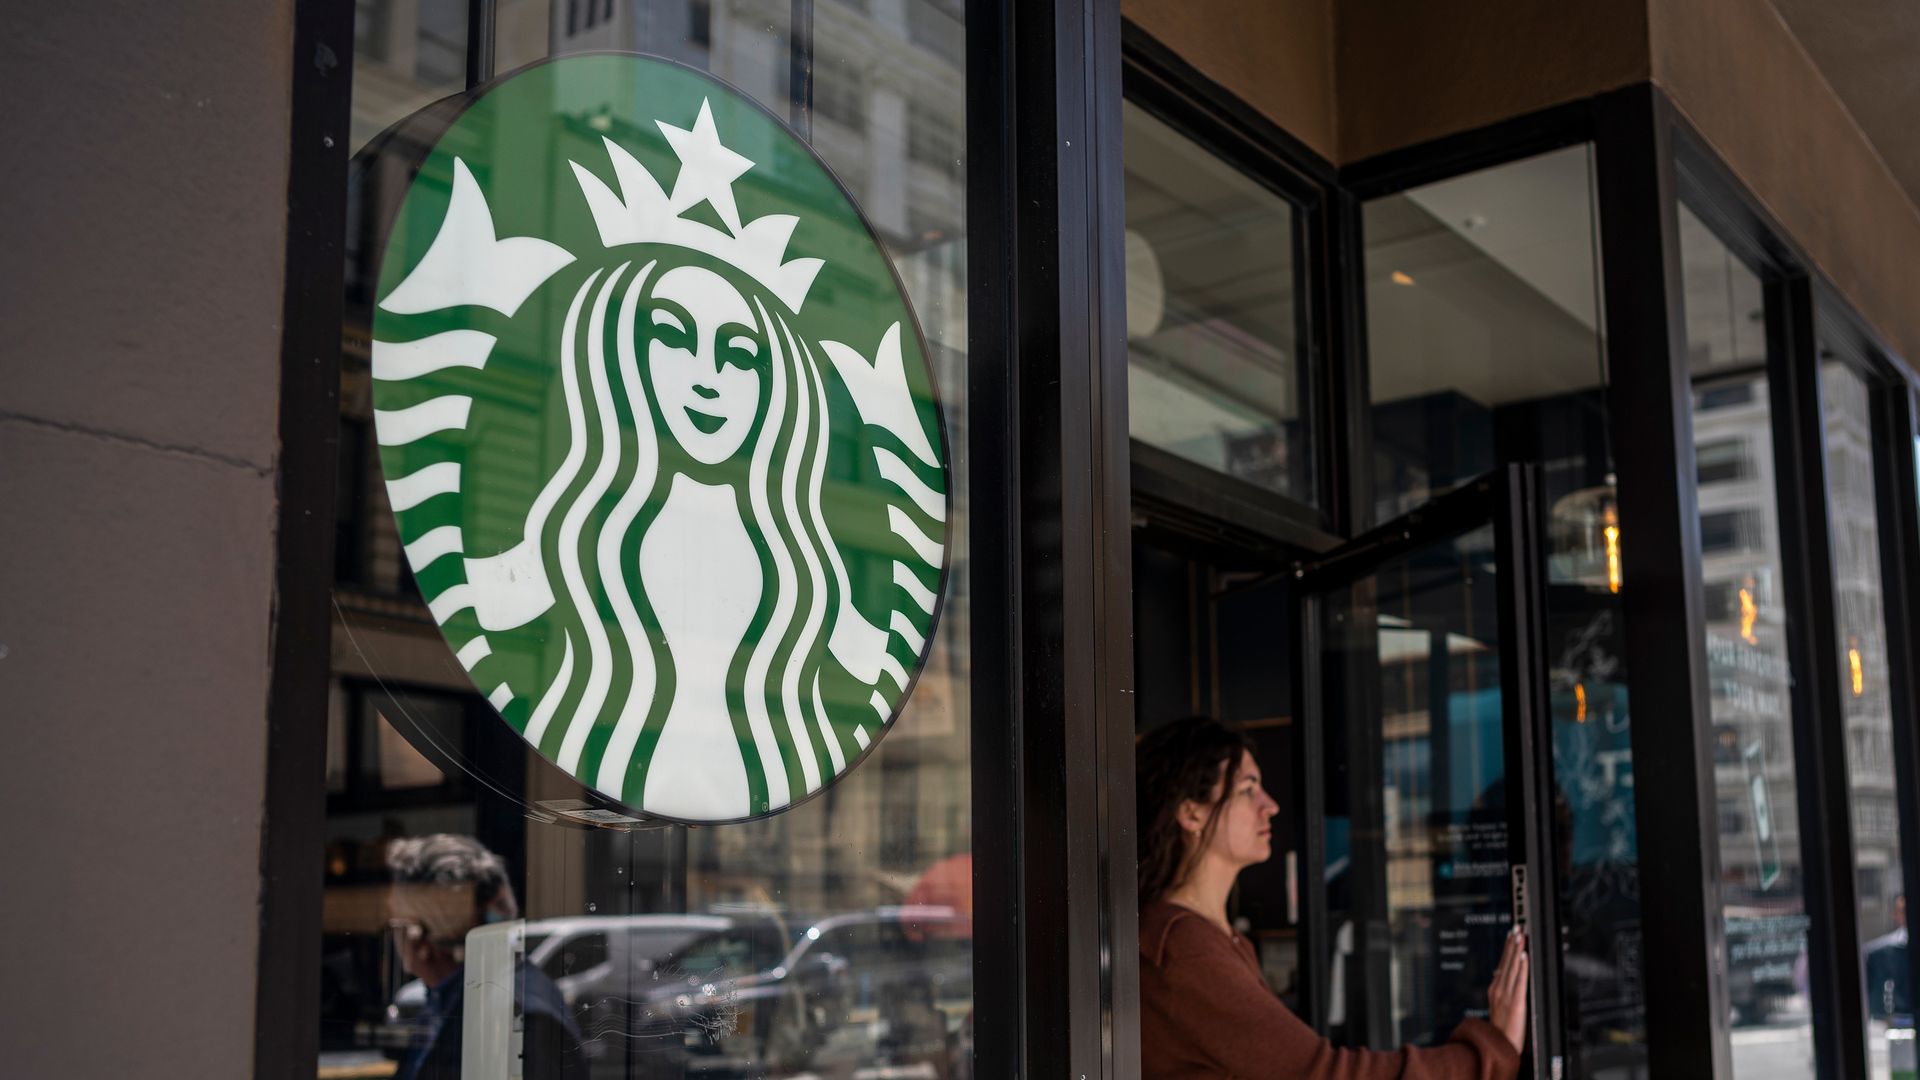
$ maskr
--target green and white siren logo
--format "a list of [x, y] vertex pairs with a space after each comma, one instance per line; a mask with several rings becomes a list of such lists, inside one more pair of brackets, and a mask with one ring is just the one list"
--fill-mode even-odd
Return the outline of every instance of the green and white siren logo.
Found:
[[372, 359], [377, 443], [406, 558], [448, 644], [502, 718], [548, 759], [601, 793], [655, 816], [697, 823], [738, 820], [781, 810], [834, 781], [878, 739], [902, 707], [929, 650], [948, 558], [949, 460], [925, 344], [889, 261], [849, 196], [804, 143], [761, 107], [706, 74], [655, 58], [595, 53], [529, 67], [478, 93], [432, 146], [393, 218], [374, 301]]

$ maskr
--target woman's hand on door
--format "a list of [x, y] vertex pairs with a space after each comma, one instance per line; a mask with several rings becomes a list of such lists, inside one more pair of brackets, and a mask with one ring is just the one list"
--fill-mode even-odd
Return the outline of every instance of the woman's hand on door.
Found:
[[1518, 1051], [1523, 1050], [1526, 1039], [1529, 996], [1529, 962], [1525, 934], [1515, 932], [1508, 935], [1501, 959], [1488, 989], [1489, 1021], [1503, 1033]]

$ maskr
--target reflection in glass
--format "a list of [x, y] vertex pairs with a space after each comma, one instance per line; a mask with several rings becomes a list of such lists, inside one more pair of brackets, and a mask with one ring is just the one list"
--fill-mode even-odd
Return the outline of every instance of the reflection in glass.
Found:
[[1896, 795], [1886, 626], [1883, 615], [1878, 510], [1875, 487], [1869, 385], [1853, 368], [1838, 360], [1826, 360], [1821, 369], [1828, 520], [1833, 552], [1833, 582], [1846, 745], [1861, 946], [1869, 1015], [1875, 1020], [1873, 1069], [1876, 1076], [1888, 1076], [1881, 1025], [1892, 1016], [1913, 1014], [1907, 960], [1900, 831]]
[[1806, 928], [1786, 634], [1790, 628], [1780, 587], [1781, 565], [1760, 279], [1683, 206], [1680, 215], [1689, 360], [1694, 376], [1693, 434], [1697, 450], [1704, 608], [1727, 958], [1727, 993], [1733, 1014], [1732, 1055], [1735, 1076], [1812, 1076], [1812, 1026], [1807, 997]]
[[494, 61], [495, 72], [505, 75], [524, 65], [549, 55], [552, 50], [552, 35], [555, 28], [551, 8], [557, 3], [564, 12], [571, 8], [577, 21], [583, 14], [581, 0], [495, 0], [494, 9], [495, 56]]
[[[816, 4], [812, 143], [860, 204], [894, 263], [929, 342], [956, 461], [949, 526], [954, 545], [944, 608], [928, 662], [899, 721], [866, 761], [819, 797], [769, 820], [712, 828], [648, 827], [595, 801], [501, 724], [438, 637], [402, 558], [374, 451], [366, 325], [344, 327], [339, 568], [333, 667], [339, 731], [330, 735], [322, 969], [322, 1075], [402, 1076], [433, 989], [399, 963], [388, 860], [397, 840], [445, 833], [469, 838], [501, 861], [517, 902], [517, 918], [481, 918], [464, 932], [465, 963], [478, 953], [549, 980], [577, 1037], [572, 1047], [528, 1064], [530, 1076], [555, 1063], [594, 1078], [888, 1076], [959, 1080], [972, 1077], [972, 969], [966, 442], [966, 314], [963, 11], [948, 0]], [[552, 55], [612, 47], [663, 54], [726, 78], [783, 118], [791, 113], [788, 0], [500, 0], [495, 63], [500, 72]], [[451, 27], [399, 18], [415, 6], [364, 0], [353, 110], [356, 146], [426, 103], [462, 89], [464, 70], [426, 80], [411, 60], [434, 34], [465, 44], [465, 1]], [[349, 309], [363, 309], [377, 266], [379, 185], [406, 180], [356, 169], [350, 186]]]
[[1390, 563], [1357, 584], [1337, 591], [1327, 603], [1327, 648], [1342, 674], [1342, 692], [1353, 695], [1330, 753], [1328, 832], [1334, 975], [1331, 1025], [1343, 1039], [1380, 1048], [1439, 1042], [1464, 1018], [1486, 1016], [1485, 990], [1510, 924], [1508, 813], [1492, 530], [1485, 527], [1464, 537], [1450, 538]]
[[350, 130], [350, 149], [356, 152], [383, 129], [431, 102], [464, 89], [466, 77], [467, 0], [419, 0], [414, 4], [387, 0], [356, 0], [353, 105]]
[[1123, 103], [1130, 425], [1134, 439], [1309, 504], [1315, 500], [1301, 347], [1301, 276], [1296, 273], [1296, 212], [1288, 202], [1132, 103]]
[[[1692, 210], [1682, 204], [1678, 212], [1689, 368], [1695, 375], [1764, 365], [1766, 353], [1763, 291], [1760, 278], [1739, 262]], [[1717, 389], [1722, 396], [1737, 395], [1745, 384], [1736, 382]]]
[[[377, 767], [381, 784], [388, 788], [409, 788], [437, 786], [446, 782], [445, 774], [424, 755], [386, 722], [384, 717], [379, 717], [377, 723], [367, 726], [377, 733]], [[460, 703], [456, 700], [453, 705], [456, 711]]]
[[[508, 866], [471, 836], [444, 833], [397, 839], [386, 847], [385, 860], [392, 881], [384, 897], [387, 937], [399, 974], [410, 979], [396, 991], [384, 1033], [400, 1054], [394, 1074], [404, 1080], [450, 1080], [457, 1077], [520, 1075], [529, 1080], [586, 1080], [586, 1042], [549, 963], [527, 952], [527, 924], [522, 922]], [[565, 954], [570, 962], [578, 949], [582, 963], [561, 966], [560, 976], [611, 965], [605, 932], [575, 935]], [[552, 934], [540, 943], [553, 946]]]
[[1594, 228], [1588, 147], [1579, 146], [1452, 178], [1366, 203], [1364, 215], [1369, 386], [1373, 412], [1375, 520], [1387, 520], [1491, 469], [1496, 461], [1524, 458], [1498, 445], [1514, 436], [1504, 433], [1501, 414], [1532, 402], [1573, 401], [1604, 383], [1597, 315]]
[[1533, 462], [1547, 512], [1546, 650], [1551, 709], [1560, 901], [1564, 930], [1562, 1002], [1572, 1075], [1635, 1075], [1646, 1063], [1638, 875], [1628, 685], [1621, 614], [1622, 550], [1632, 543], [1633, 524], [1621, 519], [1611, 462], [1590, 148], [1576, 145], [1370, 200], [1363, 209], [1373, 522], [1392, 519], [1507, 462]]

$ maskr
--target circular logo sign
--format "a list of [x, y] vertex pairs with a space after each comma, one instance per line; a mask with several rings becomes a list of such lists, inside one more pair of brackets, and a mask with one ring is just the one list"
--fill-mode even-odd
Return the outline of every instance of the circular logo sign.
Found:
[[537, 64], [474, 93], [421, 162], [393, 219], [374, 296], [372, 366], [375, 429], [386, 486], [409, 566], [448, 645], [504, 721], [549, 760], [590, 787], [648, 815], [688, 822], [734, 821], [776, 812], [820, 790], [858, 761], [895, 719], [927, 657], [948, 564], [949, 460], [926, 344], [887, 256], [848, 194], [804, 142], [748, 97], [703, 73], [657, 58], [596, 53]]

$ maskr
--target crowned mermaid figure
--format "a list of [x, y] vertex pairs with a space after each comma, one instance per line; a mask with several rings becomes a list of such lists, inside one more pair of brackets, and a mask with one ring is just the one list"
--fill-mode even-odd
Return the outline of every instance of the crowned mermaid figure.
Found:
[[[929, 641], [946, 554], [945, 450], [921, 342], [896, 284], [864, 340], [828, 340], [862, 321], [811, 296], [825, 261], [787, 256], [800, 215], [772, 213], [743, 221], [733, 187], [755, 164], [724, 143], [708, 99], [688, 126], [657, 122], [680, 165], [670, 191], [615, 137], [568, 163], [589, 238], [502, 237], [481, 181], [457, 155], [438, 233], [380, 302], [375, 329], [376, 420], [396, 518], [430, 608], [456, 654], [505, 719], [546, 757], [594, 788], [646, 813], [683, 821], [732, 821], [792, 805], [845, 771], [899, 711]], [[505, 433], [538, 423], [556, 452], [482, 475]], [[449, 329], [447, 315], [479, 306], [492, 314]], [[437, 492], [421, 495], [422, 476], [450, 464]], [[501, 359], [506, 340], [533, 342], [515, 364]], [[473, 360], [433, 364], [463, 350]], [[489, 527], [501, 540], [475, 543]]]

